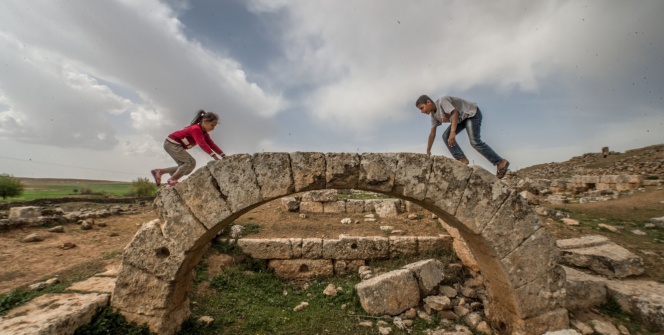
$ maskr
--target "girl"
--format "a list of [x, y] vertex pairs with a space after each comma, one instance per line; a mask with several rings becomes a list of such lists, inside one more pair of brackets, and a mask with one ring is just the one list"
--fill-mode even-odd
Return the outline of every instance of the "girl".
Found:
[[217, 154], [223, 158], [225, 155], [221, 149], [214, 143], [209, 134], [218, 125], [218, 117], [215, 113], [207, 112], [200, 110], [196, 115], [189, 126], [181, 130], [174, 132], [167, 137], [164, 143], [164, 150], [174, 159], [178, 166], [161, 169], [150, 170], [157, 185], [160, 185], [162, 175], [167, 173], [172, 176], [167, 180], [168, 185], [174, 186], [178, 184], [178, 179], [190, 173], [194, 170], [196, 164], [195, 160], [186, 150], [191, 148], [197, 145], [214, 159], [219, 160]]

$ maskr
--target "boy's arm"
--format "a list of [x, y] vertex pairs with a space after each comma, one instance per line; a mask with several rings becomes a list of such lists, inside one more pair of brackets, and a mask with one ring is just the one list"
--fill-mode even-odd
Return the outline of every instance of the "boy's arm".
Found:
[[431, 127], [431, 130], [428, 139], [427, 149], [426, 152], [427, 156], [430, 156], [431, 154], [431, 149], [435, 139], [436, 133], [436, 128], [438, 127]]
[[456, 143], [455, 139], [456, 133], [456, 129], [458, 124], [459, 114], [457, 110], [456, 109], [452, 111], [451, 115], [451, 119], [450, 134], [448, 140], [448, 145], [453, 147]]

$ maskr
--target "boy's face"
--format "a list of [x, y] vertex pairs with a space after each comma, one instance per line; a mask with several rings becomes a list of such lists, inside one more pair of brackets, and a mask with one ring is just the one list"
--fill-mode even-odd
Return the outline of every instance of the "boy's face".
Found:
[[436, 107], [434, 103], [430, 100], [427, 100], [427, 102], [422, 104], [420, 104], [416, 107], [422, 112], [420, 113], [429, 114], [436, 111]]

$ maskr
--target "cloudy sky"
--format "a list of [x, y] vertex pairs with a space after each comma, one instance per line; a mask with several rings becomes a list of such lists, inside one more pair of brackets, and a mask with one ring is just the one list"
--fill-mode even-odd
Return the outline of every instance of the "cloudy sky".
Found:
[[[149, 169], [173, 165], [161, 146], [166, 135], [187, 125], [199, 108], [219, 113], [222, 122], [211, 135], [227, 154], [276, 151], [363, 152], [425, 152], [430, 120], [413, 106], [420, 94], [461, 96], [478, 103], [483, 113], [482, 138], [517, 169], [537, 164], [561, 161], [608, 146], [613, 151], [623, 151], [664, 142], [664, 1], [523, 1], [362, 0], [354, 1], [292, 0], [116, 0], [100, 1], [4, 0], [0, 2], [0, 172], [20, 177], [78, 178], [128, 181], [149, 176]], [[470, 147], [465, 132], [458, 139], [472, 163], [494, 170], [492, 166]], [[444, 128], [440, 128], [432, 153], [451, 157], [440, 137]], [[201, 167], [209, 160], [198, 147], [191, 150]]]

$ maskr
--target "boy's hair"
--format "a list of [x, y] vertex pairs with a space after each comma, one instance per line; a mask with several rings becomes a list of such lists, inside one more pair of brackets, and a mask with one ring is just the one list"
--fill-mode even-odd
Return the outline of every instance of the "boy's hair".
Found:
[[206, 112], [203, 110], [199, 110], [196, 114], [190, 125], [199, 124], [203, 122], [204, 120], [208, 121], [212, 121], [217, 120], [219, 119], [217, 115], [214, 113], [210, 112]]
[[421, 95], [416, 101], [415, 105], [416, 105], [417, 108], [420, 104], [426, 104], [428, 100], [433, 102], [433, 100], [427, 95]]

